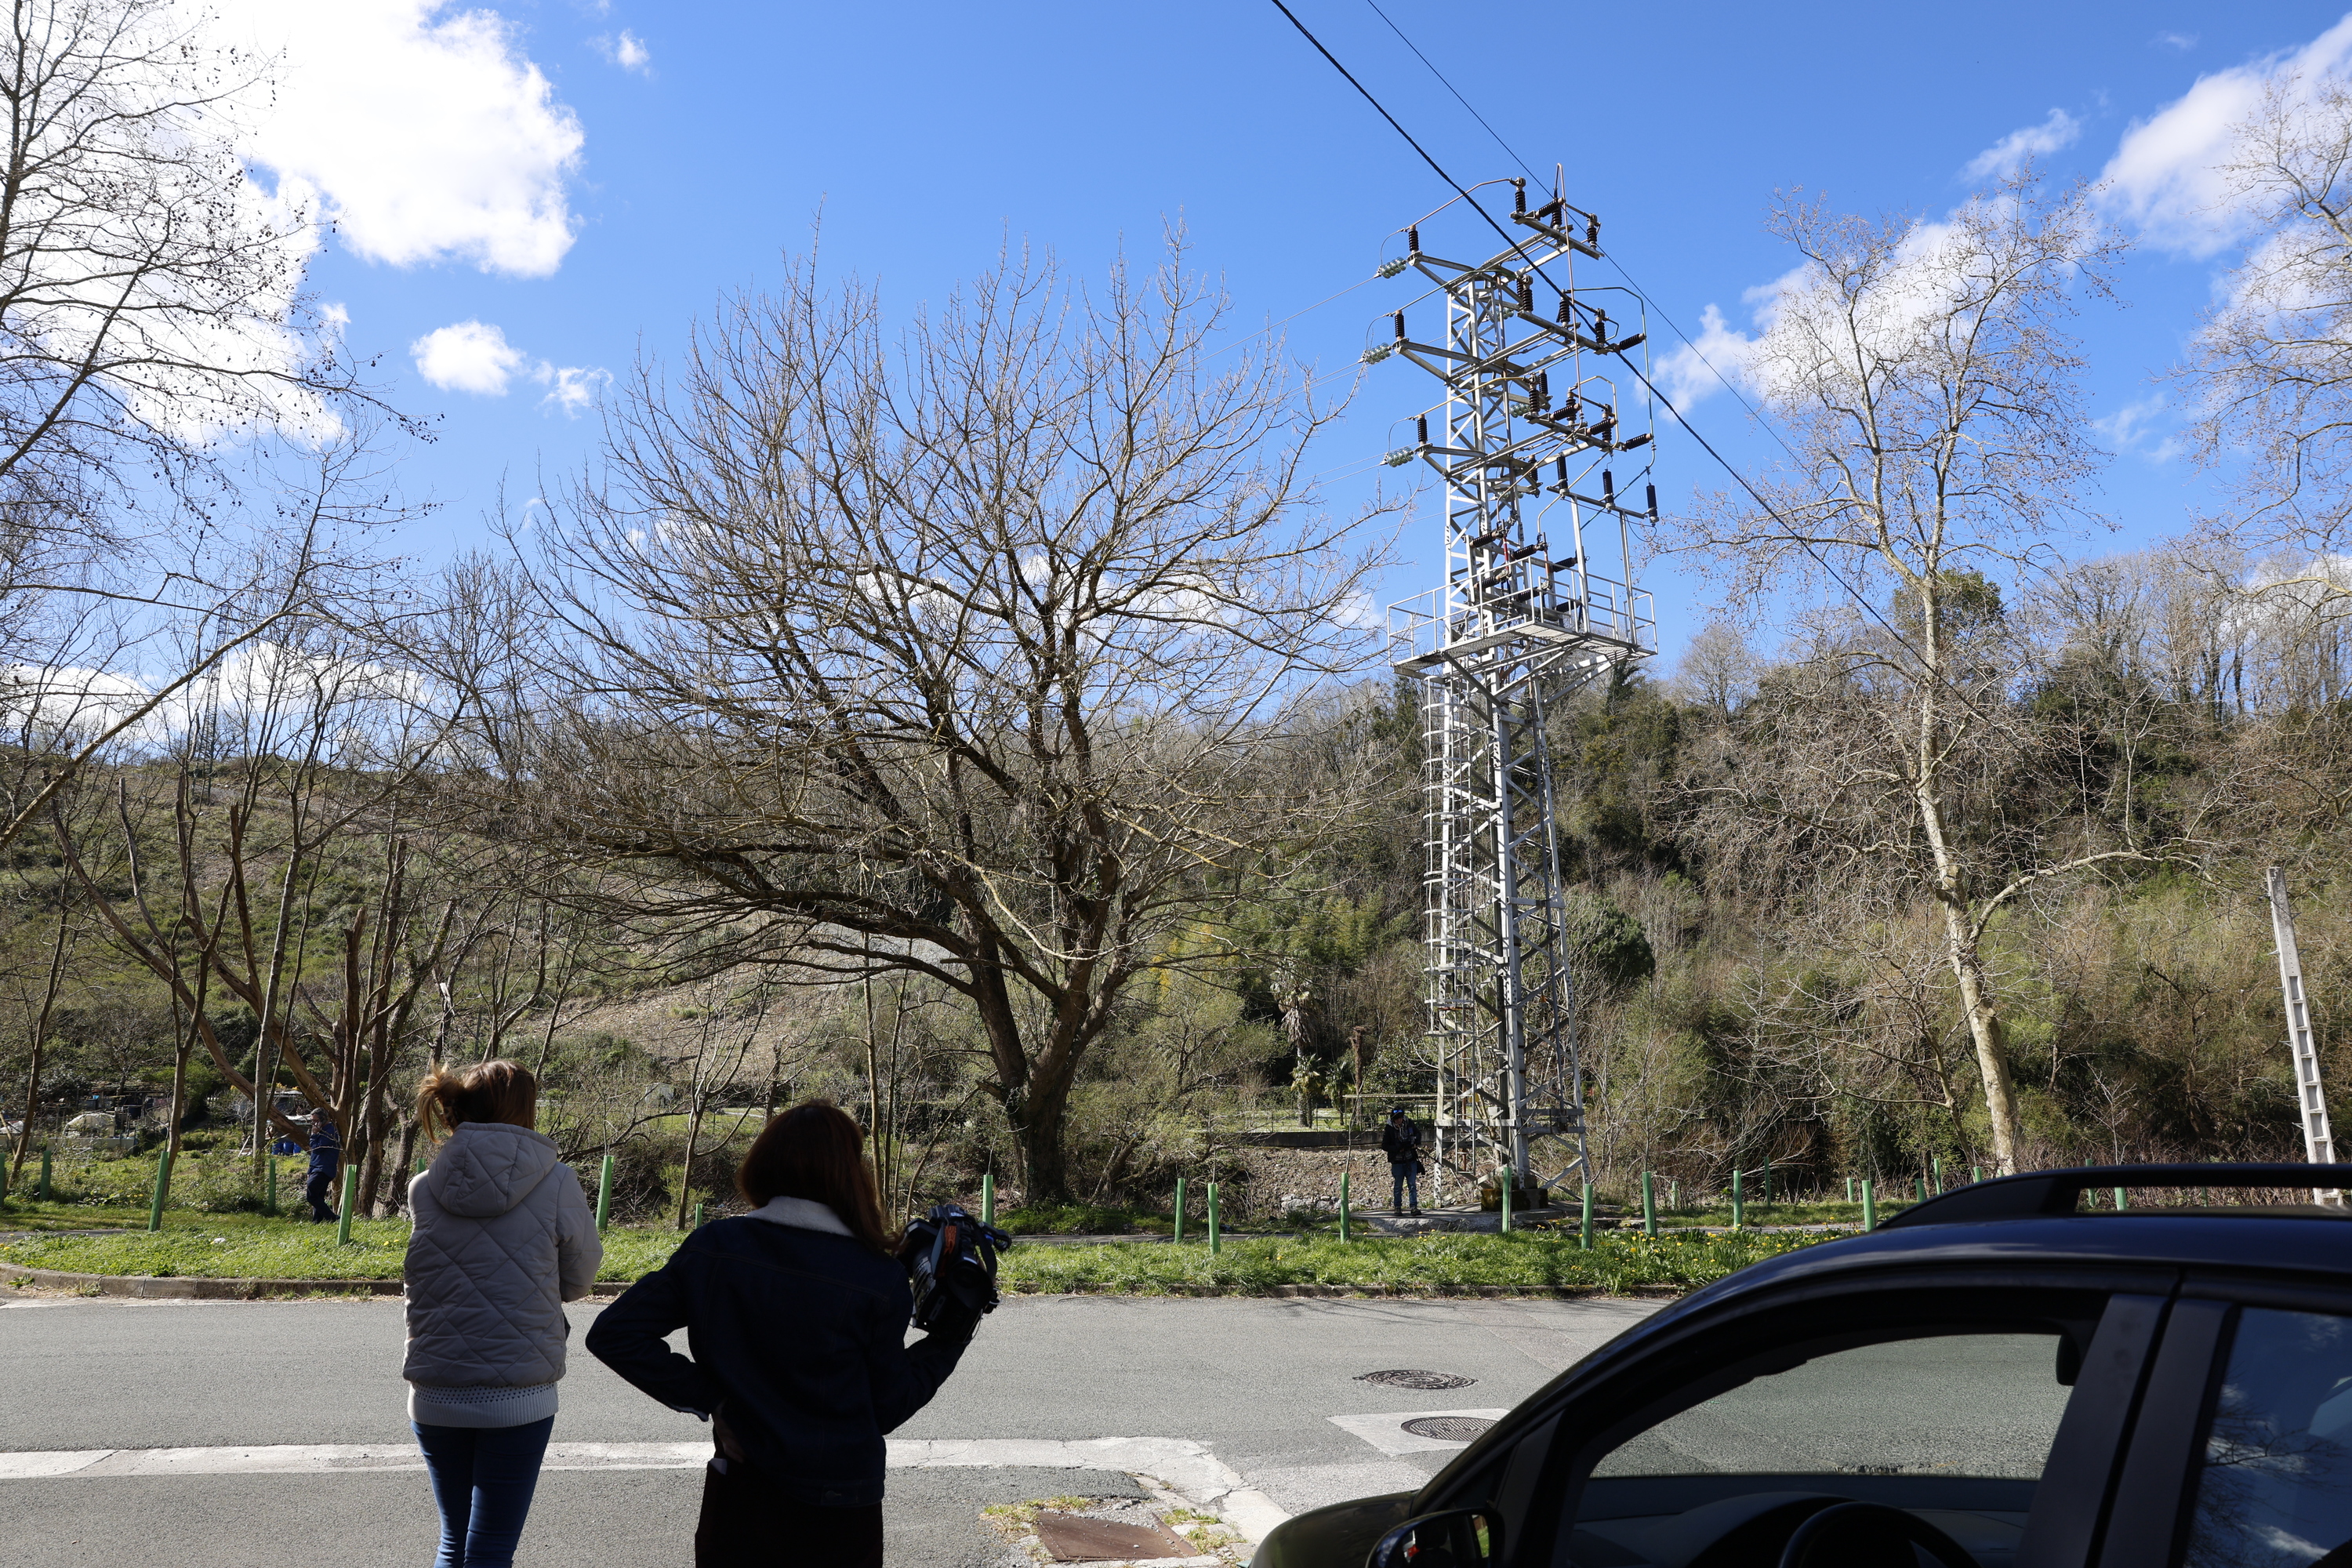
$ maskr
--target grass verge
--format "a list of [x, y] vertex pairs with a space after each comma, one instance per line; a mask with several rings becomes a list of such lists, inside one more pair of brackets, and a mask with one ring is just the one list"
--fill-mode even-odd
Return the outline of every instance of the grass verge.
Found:
[[[1014, 1247], [1003, 1260], [1001, 1278], [1007, 1291], [1185, 1294], [1210, 1289], [1248, 1295], [1291, 1284], [1406, 1290], [1474, 1290], [1482, 1286], [1566, 1288], [1605, 1292], [1692, 1289], [1821, 1238], [1799, 1235], [1715, 1235], [1691, 1231], [1652, 1237], [1626, 1233], [1604, 1234], [1588, 1253], [1572, 1235], [1536, 1232], [1498, 1235], [1439, 1235], [1342, 1242], [1323, 1237], [1233, 1238], [1214, 1256], [1202, 1242]], [[405, 1221], [357, 1221], [350, 1246], [338, 1246], [334, 1227], [236, 1216], [238, 1224], [221, 1223], [222, 1216], [173, 1216], [163, 1231], [44, 1237], [0, 1247], [0, 1259], [26, 1267], [87, 1273], [165, 1277], [381, 1279], [400, 1276], [408, 1232]], [[666, 1260], [680, 1237], [668, 1228], [614, 1228], [606, 1235], [602, 1280], [634, 1280]]]
[[1139, 1294], [1181, 1294], [1206, 1287], [1248, 1293], [1302, 1284], [1373, 1289], [1473, 1289], [1484, 1286], [1568, 1288], [1613, 1292], [1642, 1289], [1695, 1289], [1756, 1261], [1809, 1245], [1814, 1238], [1790, 1235], [1721, 1236], [1693, 1232], [1679, 1236], [1605, 1235], [1587, 1252], [1573, 1237], [1534, 1232], [1505, 1235], [1445, 1234], [1339, 1242], [1330, 1238], [1269, 1237], [1231, 1240], [1213, 1257], [1204, 1244], [1015, 1248], [1004, 1258], [1000, 1276], [1009, 1289], [1044, 1292], [1081, 1290]]

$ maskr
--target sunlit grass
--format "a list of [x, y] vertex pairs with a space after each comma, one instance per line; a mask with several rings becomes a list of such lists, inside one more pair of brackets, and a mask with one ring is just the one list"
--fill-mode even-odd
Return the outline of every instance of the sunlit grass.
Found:
[[[1691, 1230], [1652, 1237], [1629, 1232], [1603, 1233], [1588, 1252], [1572, 1232], [1430, 1235], [1339, 1241], [1327, 1236], [1232, 1237], [1213, 1256], [1203, 1238], [1175, 1245], [1163, 1240], [1088, 1245], [1017, 1245], [1002, 1260], [1001, 1279], [1008, 1291], [1181, 1294], [1206, 1289], [1247, 1294], [1295, 1284], [1402, 1291], [1475, 1290], [1482, 1287], [1532, 1287], [1598, 1291], [1693, 1288], [1822, 1238], [1801, 1234], [1712, 1234]], [[350, 1245], [338, 1245], [335, 1227], [261, 1217], [172, 1215], [163, 1231], [46, 1236], [0, 1247], [0, 1259], [27, 1267], [109, 1275], [307, 1279], [386, 1279], [399, 1278], [409, 1229], [404, 1220], [355, 1221]], [[614, 1227], [605, 1237], [602, 1280], [630, 1281], [659, 1266], [677, 1246], [680, 1234], [666, 1227]]]

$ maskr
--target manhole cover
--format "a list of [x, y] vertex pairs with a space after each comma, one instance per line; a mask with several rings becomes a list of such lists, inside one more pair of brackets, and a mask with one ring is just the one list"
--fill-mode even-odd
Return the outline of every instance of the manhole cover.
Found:
[[1475, 1379], [1426, 1370], [1398, 1369], [1373, 1372], [1360, 1375], [1357, 1380], [1382, 1385], [1430, 1391], [1447, 1390], [1470, 1386]]
[[1416, 1436], [1446, 1441], [1470, 1442], [1495, 1425], [1494, 1420], [1479, 1417], [1451, 1415], [1437, 1415], [1414, 1418], [1402, 1423], [1402, 1430]]

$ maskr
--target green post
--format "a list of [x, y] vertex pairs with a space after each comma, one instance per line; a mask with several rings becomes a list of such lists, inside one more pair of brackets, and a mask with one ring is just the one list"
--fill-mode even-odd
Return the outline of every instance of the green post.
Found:
[[598, 1196], [595, 1214], [595, 1226], [600, 1235], [605, 1232], [608, 1225], [614, 1174], [614, 1156], [608, 1152], [603, 1158], [600, 1173]]
[[1679, 1178], [1669, 1180], [1669, 1200], [1668, 1205], [1669, 1212], [1678, 1213], [1682, 1210]]
[[1500, 1197], [1500, 1231], [1509, 1233], [1511, 1226], [1516, 1171], [1507, 1164], [1497, 1167], [1496, 1177]]
[[1845, 1201], [1850, 1204], [1855, 1201], [1856, 1197], [1855, 1189], [1855, 1178], [1849, 1174], [1845, 1179]]
[[47, 1202], [51, 1197], [52, 1167], [52, 1149], [46, 1142], [42, 1148], [40, 1173], [36, 1191], [36, 1198]]
[[1981, 1183], [1983, 1179], [1981, 1165], [1971, 1165], [1971, 1183]]
[[152, 1193], [147, 1229], [151, 1232], [160, 1231], [163, 1215], [168, 1193], [172, 1163], [172, 1152], [166, 1148], [159, 1157], [157, 1173]]
[[1927, 1178], [1923, 1174], [1915, 1178], [1917, 1203], [1923, 1203], [1927, 1201], [1928, 1194]]
[[338, 1245], [350, 1243], [357, 1190], [358, 1164], [346, 1163], [344, 1170], [338, 1228]]
[[995, 1193], [993, 1173], [985, 1173], [982, 1177], [982, 1222], [985, 1225], [992, 1226], [994, 1222]]
[[1931, 1162], [1933, 1175], [1933, 1185], [1935, 1193], [1939, 1195], [1945, 1191], [1943, 1170], [1940, 1156], [1931, 1156]]
[[1594, 1239], [1594, 1188], [1589, 1181], [1582, 1184], [1580, 1226], [1580, 1244], [1584, 1250], [1591, 1250]]
[[1645, 1170], [1642, 1173], [1641, 1182], [1644, 1230], [1647, 1235], [1654, 1237], [1657, 1234], [1657, 1229], [1654, 1187], [1654, 1175], [1652, 1172]]
[[1731, 1176], [1731, 1206], [1733, 1229], [1744, 1228], [1745, 1209], [1743, 1178], [1743, 1173], [1736, 1168]]
[[1344, 1243], [1350, 1241], [1350, 1179], [1349, 1173], [1343, 1171], [1341, 1177], [1339, 1215], [1340, 1240]]
[[429, 1157], [421, 1153], [415, 1156], [414, 1163], [413, 1174], [420, 1175], [425, 1173], [429, 1166]]
[[1862, 1178], [1861, 1188], [1863, 1210], [1863, 1226], [1865, 1232], [1874, 1231], [1877, 1222], [1874, 1189], [1872, 1178]]
[[1211, 1182], [1206, 1186], [1209, 1250], [1213, 1256], [1221, 1252], [1221, 1234], [1218, 1183]]
[[[1184, 1241], [1186, 1215], [1186, 1179], [1179, 1175], [1175, 1184], [1173, 1242], [1179, 1244]], [[983, 1197], [992, 1195], [992, 1184], [989, 1178], [983, 1177]]]
[[698, 1200], [693, 1206], [693, 1228], [698, 1230], [702, 1227], [705, 1222], [705, 1203]]
[[2117, 1186], [2113, 1189], [2116, 1209], [2120, 1212], [2127, 1208], [2128, 1203], [2126, 1187]]

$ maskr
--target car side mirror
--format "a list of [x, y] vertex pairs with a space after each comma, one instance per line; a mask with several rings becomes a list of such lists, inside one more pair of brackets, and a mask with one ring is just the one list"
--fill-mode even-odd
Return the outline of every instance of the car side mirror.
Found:
[[1381, 1538], [1366, 1561], [1366, 1568], [1486, 1568], [1500, 1562], [1502, 1542], [1500, 1520], [1493, 1512], [1479, 1508], [1435, 1512], [1407, 1521]]

